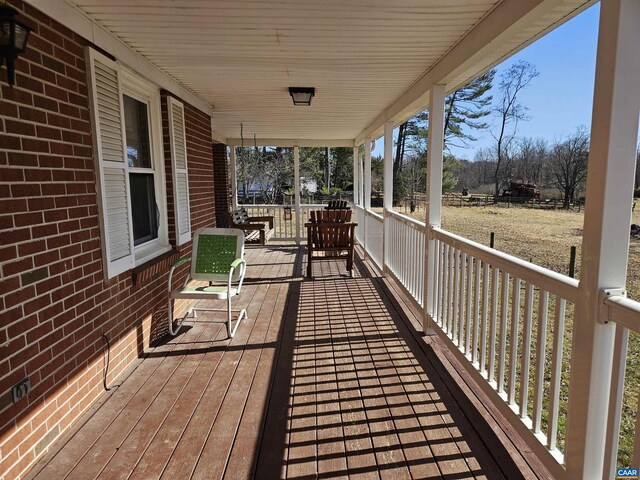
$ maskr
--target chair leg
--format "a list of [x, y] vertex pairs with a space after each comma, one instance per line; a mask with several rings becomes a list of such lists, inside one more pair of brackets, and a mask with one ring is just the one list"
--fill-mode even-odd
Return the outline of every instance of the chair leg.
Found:
[[169, 297], [168, 304], [168, 322], [169, 332], [171, 336], [176, 336], [178, 333], [185, 319], [190, 316], [195, 319], [197, 316], [196, 312], [195, 307], [190, 307], [183, 317], [177, 319], [176, 325], [174, 328], [174, 306], [175, 300], [170, 298]]
[[227, 301], [227, 325], [226, 323], [227, 333], [229, 338], [233, 338], [237, 329], [240, 324], [242, 320], [246, 318], [246, 309], [240, 310], [239, 314], [234, 327], [232, 329], [232, 315], [231, 300], [231, 296], [228, 296]]

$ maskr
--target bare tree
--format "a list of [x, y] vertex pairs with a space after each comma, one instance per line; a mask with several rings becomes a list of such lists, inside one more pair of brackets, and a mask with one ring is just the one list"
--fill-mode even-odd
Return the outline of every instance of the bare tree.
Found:
[[588, 163], [589, 143], [589, 138], [585, 127], [579, 127], [573, 135], [563, 142], [556, 143], [553, 147], [550, 157], [552, 182], [558, 189], [563, 196], [563, 208], [568, 209], [570, 204], [575, 198], [577, 192], [583, 185], [586, 179]]
[[515, 155], [514, 175], [517, 179], [533, 183], [540, 184], [544, 181], [544, 175], [547, 161], [548, 149], [548, 145], [545, 139], [540, 138], [536, 139], [529, 137], [525, 137], [517, 140], [517, 151]]
[[533, 65], [528, 62], [521, 60], [502, 73], [499, 86], [501, 97], [495, 109], [495, 113], [499, 119], [499, 126], [498, 133], [494, 135], [496, 142], [496, 166], [494, 175], [495, 197], [499, 195], [501, 185], [508, 177], [512, 157], [511, 152], [519, 121], [527, 120], [527, 108], [518, 102], [519, 95], [539, 73]]

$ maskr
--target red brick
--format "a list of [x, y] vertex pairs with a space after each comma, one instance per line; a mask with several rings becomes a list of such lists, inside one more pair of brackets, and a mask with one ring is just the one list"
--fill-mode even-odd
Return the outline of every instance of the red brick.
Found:
[[36, 184], [15, 184], [11, 186], [11, 193], [13, 197], [20, 197], [39, 196], [41, 193], [40, 185]]
[[43, 216], [42, 212], [33, 212], [29, 213], [19, 214], [14, 215], [14, 222], [16, 227], [21, 227], [40, 224], [43, 223]]
[[4, 168], [0, 167], [0, 182], [20, 182], [24, 181], [24, 170], [15, 168]]
[[3, 265], [2, 271], [4, 276], [8, 276], [24, 272], [32, 268], [33, 268], [33, 261], [31, 257], [23, 259]]
[[12, 134], [24, 135], [35, 136], [35, 127], [33, 124], [9, 119], [5, 119], [5, 124], [6, 132]]
[[40, 152], [49, 153], [49, 144], [47, 141], [41, 140], [34, 138], [22, 138], [22, 146], [23, 150], [27, 151], [36, 152]]
[[19, 137], [4, 134], [0, 134], [0, 149], [18, 150], [22, 149]]

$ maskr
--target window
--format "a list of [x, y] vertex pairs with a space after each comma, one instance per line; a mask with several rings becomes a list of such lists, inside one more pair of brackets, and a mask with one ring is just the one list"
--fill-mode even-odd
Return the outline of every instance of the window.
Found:
[[151, 157], [148, 108], [147, 104], [125, 94], [123, 105], [124, 111], [126, 148], [129, 171], [129, 180], [132, 210], [132, 221], [134, 241], [134, 247], [158, 238], [159, 220], [159, 213], [155, 196], [155, 183], [153, 165]]
[[[88, 59], [92, 104], [92, 119], [94, 130], [94, 146], [98, 159], [98, 190], [105, 277], [110, 278], [170, 250], [168, 232], [161, 115], [159, 89], [100, 53], [88, 48]], [[180, 102], [174, 102], [181, 108], [170, 119], [172, 157], [179, 156], [178, 165], [173, 158], [173, 171], [174, 193], [186, 207], [177, 207], [176, 226], [181, 222], [182, 228], [176, 228], [178, 244], [190, 239], [186, 150], [184, 146], [184, 111]]]

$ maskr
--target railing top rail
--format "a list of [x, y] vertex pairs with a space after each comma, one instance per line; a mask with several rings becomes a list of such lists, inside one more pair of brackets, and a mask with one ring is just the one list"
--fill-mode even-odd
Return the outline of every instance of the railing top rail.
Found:
[[[279, 208], [290, 207], [294, 209], [295, 205], [290, 205], [268, 204], [239, 204], [238, 207], [251, 208]], [[300, 204], [301, 208], [324, 208], [327, 204]]]
[[608, 320], [623, 326], [634, 332], [640, 332], [640, 302], [634, 300], [621, 295], [617, 295], [615, 296], [607, 297], [603, 300], [608, 309]]
[[523, 280], [538, 286], [551, 293], [556, 294], [572, 303], [576, 303], [577, 299], [578, 280], [572, 278], [508, 254], [499, 251], [444, 230], [438, 227], [430, 227], [433, 237], [451, 245], [458, 249], [469, 253], [475, 257], [514, 275]]
[[413, 227], [425, 228], [426, 224], [425, 223], [408, 216], [396, 211], [392, 210], [386, 210], [389, 214], [399, 221], [403, 223], [408, 224]]
[[376, 219], [377, 220], [382, 222], [384, 219], [384, 217], [380, 214], [377, 213], [370, 210], [365, 210], [366, 214]]

